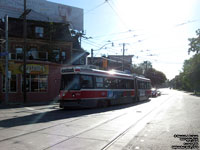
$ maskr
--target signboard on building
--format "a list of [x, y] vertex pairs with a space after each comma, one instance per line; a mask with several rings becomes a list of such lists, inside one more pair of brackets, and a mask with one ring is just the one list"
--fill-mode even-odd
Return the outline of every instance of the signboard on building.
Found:
[[[75, 7], [60, 4], [47, 1], [48, 0], [27, 0], [27, 9], [31, 9], [31, 12], [27, 15], [27, 19], [34, 20], [42, 21], [57, 22], [65, 23], [70, 24], [70, 28], [75, 30], [82, 31], [83, 31], [83, 9]], [[0, 18], [3, 18], [6, 13], [9, 17], [18, 18], [22, 15], [24, 7], [24, 0], [0, 0]]]
[[[49, 65], [33, 64], [27, 64], [26, 66], [26, 70], [28, 74], [49, 74]], [[14, 74], [23, 74], [23, 64], [15, 63], [10, 63], [9, 66], [9, 71], [13, 72], [11, 73]], [[1, 73], [5, 74], [5, 64], [0, 62], [0, 73]]]
[[[30, 74], [48, 74], [49, 72], [49, 70], [48, 65], [33, 64], [27, 64], [26, 67], [26, 72]], [[22, 74], [23, 72], [23, 67], [25, 66], [22, 65], [20, 66], [19, 67], [19, 72], [20, 70]]]

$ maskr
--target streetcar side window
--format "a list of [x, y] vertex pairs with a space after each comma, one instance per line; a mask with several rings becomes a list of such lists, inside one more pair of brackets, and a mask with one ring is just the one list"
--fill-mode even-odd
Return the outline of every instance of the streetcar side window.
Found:
[[138, 81], [138, 89], [143, 89], [143, 86], [142, 81]]
[[144, 86], [144, 89], [147, 89], [147, 83], [145, 82], [143, 82]]
[[133, 80], [125, 80], [125, 88], [128, 89], [134, 89], [134, 84]]
[[104, 79], [103, 77], [95, 77], [96, 88], [103, 88], [104, 87], [104, 83], [103, 85], [104, 81], [103, 83]]
[[81, 75], [81, 87], [84, 88], [93, 88], [93, 80], [92, 76], [86, 75]]
[[151, 83], [149, 81], [147, 84], [147, 89], [151, 89]]
[[109, 88], [113, 89], [117, 89], [118, 83], [118, 79], [112, 78], [111, 83], [111, 87]]
[[104, 80], [104, 84], [105, 88], [110, 89], [117, 89], [117, 85], [118, 83], [117, 79], [113, 78], [105, 78]]
[[140, 81], [138, 81], [138, 88], [141, 89], [150, 89], [151, 87], [151, 86], [150, 82]]
[[68, 74], [66, 75], [62, 75], [61, 86], [61, 88], [59, 89], [64, 90], [79, 90], [80, 88], [80, 84], [79, 75]]
[[120, 89], [124, 89], [126, 86], [124, 81], [126, 80], [122, 79], [118, 79], [118, 88]]

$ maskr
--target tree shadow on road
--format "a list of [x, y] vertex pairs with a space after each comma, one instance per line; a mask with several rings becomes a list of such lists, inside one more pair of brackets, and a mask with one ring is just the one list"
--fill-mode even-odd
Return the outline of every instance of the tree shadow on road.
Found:
[[[25, 125], [33, 124], [42, 123], [60, 120], [65, 119], [78, 117], [92, 114], [96, 114], [104, 112], [108, 112], [110, 111], [123, 109], [140, 105], [144, 104], [150, 101], [149, 99], [148, 101], [138, 102], [133, 104], [119, 105], [105, 108], [87, 109], [71, 110], [67, 110], [56, 108], [58, 109], [53, 109], [52, 111], [39, 113], [35, 112], [34, 114], [12, 118], [7, 119], [3, 120], [0, 121], [0, 127], [7, 128], [15, 127]], [[22, 112], [16, 112], [18, 113], [22, 113], [25, 111], [20, 111]]]
[[198, 97], [200, 97], [200, 94], [190, 94], [190, 95]]

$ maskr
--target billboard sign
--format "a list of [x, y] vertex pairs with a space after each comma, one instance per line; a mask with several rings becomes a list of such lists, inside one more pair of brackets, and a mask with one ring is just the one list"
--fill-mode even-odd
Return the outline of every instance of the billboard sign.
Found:
[[[70, 24], [70, 28], [75, 30], [82, 31], [83, 31], [83, 9], [75, 7], [60, 4], [47, 1], [48, 0], [27, 0], [27, 9], [31, 9], [31, 12], [27, 15], [27, 19], [33, 20], [44, 21], [55, 22], [66, 23]], [[0, 17], [3, 18], [6, 13], [9, 17], [18, 18], [22, 15], [24, 7], [24, 0], [0, 0]]]

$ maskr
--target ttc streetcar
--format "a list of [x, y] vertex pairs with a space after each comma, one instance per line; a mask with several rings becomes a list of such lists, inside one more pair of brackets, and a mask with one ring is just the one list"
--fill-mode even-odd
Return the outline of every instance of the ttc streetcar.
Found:
[[61, 70], [61, 87], [59, 96], [60, 98], [59, 103], [60, 101], [60, 108], [85, 108], [102, 107], [106, 107], [112, 105], [132, 103], [136, 101], [148, 100], [151, 95], [151, 84], [150, 79], [145, 78], [137, 76], [135, 76], [132, 74], [121, 73], [114, 71], [107, 71], [77, 67], [62, 67]]

